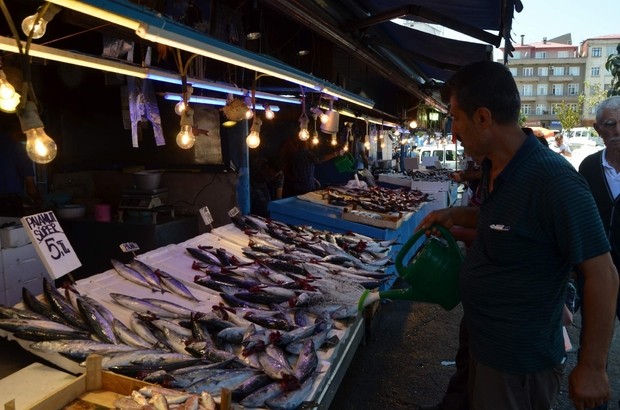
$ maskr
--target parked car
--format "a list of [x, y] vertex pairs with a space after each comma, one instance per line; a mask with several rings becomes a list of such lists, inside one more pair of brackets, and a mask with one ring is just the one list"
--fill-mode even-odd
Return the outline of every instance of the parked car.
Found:
[[441, 145], [433, 145], [418, 147], [417, 149], [421, 164], [425, 158], [434, 157], [441, 163], [444, 168], [453, 169], [463, 169], [464, 152], [463, 147], [459, 144], [443, 144]]
[[565, 142], [573, 149], [584, 145], [593, 146], [603, 146], [603, 142], [594, 129], [590, 127], [576, 127], [578, 128], [573, 128], [568, 131], [564, 133]]

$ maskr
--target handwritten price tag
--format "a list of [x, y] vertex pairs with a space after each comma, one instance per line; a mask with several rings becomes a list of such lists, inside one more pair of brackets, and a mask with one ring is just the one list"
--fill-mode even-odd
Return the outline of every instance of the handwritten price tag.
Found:
[[48, 272], [53, 278], [57, 279], [81, 266], [81, 263], [71, 246], [53, 211], [49, 211], [41, 213], [22, 217], [21, 221], [39, 257], [42, 261]]
[[233, 217], [237, 216], [240, 212], [240, 211], [236, 206], [229, 210], [228, 213], [229, 217], [233, 218]]
[[205, 206], [201, 208], [200, 207], [199, 212], [206, 226], [207, 225], [211, 225], [214, 220], [208, 207], [206, 206]]
[[133, 242], [128, 242], [120, 244], [120, 249], [125, 253], [132, 252], [136, 252], [140, 249], [137, 243]]

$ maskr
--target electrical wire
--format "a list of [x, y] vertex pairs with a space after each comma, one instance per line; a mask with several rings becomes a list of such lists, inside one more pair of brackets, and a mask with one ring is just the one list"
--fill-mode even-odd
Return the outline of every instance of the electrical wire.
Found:
[[187, 201], [183, 200], [180, 200], [174, 203], [173, 204], [173, 205], [180, 204], [185, 204], [191, 206], [196, 206], [196, 202], [200, 194], [207, 188], [211, 185], [212, 185], [219, 173], [214, 173], [212, 179], [201, 188], [200, 189], [196, 194], [193, 199], [191, 203]]

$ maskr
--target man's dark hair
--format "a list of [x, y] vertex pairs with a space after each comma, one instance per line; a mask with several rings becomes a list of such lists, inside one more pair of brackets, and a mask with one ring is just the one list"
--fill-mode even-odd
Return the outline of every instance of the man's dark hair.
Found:
[[502, 64], [489, 61], [479, 61], [462, 68], [451, 77], [441, 89], [442, 102], [449, 103], [450, 97], [454, 96], [460, 107], [470, 119], [478, 108], [485, 107], [492, 113], [494, 121], [502, 124], [517, 123], [521, 106], [519, 92], [513, 77], [509, 70]]

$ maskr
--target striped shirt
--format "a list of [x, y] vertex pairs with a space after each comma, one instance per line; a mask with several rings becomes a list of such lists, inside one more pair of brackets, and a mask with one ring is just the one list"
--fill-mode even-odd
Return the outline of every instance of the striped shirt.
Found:
[[[570, 266], [607, 252], [610, 248], [587, 183], [568, 161], [542, 145], [533, 137], [529, 137], [506, 167], [494, 181], [493, 188], [480, 207], [476, 239], [467, 254], [460, 277], [460, 288], [466, 323], [470, 334], [471, 352], [480, 363], [504, 372], [518, 374], [535, 372], [560, 364], [565, 354], [562, 333], [561, 318]], [[488, 184], [488, 163], [483, 166], [483, 183]]]

